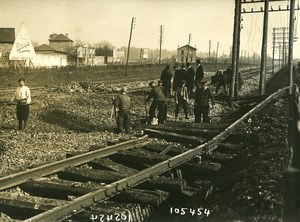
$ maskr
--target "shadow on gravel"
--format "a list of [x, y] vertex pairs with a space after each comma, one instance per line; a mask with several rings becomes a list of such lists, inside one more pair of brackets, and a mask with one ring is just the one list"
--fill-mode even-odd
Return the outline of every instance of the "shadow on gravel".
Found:
[[76, 112], [60, 110], [54, 109], [43, 114], [41, 117], [44, 121], [50, 124], [55, 124], [68, 129], [71, 130], [79, 132], [87, 132], [104, 131], [104, 130], [108, 131], [112, 131], [112, 128], [108, 125], [98, 122], [92, 120], [92, 119], [85, 117], [76, 115]]

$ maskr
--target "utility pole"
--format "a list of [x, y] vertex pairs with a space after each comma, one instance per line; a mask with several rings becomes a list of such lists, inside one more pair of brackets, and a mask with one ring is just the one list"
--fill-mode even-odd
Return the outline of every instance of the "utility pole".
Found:
[[211, 58], [211, 40], [209, 40], [209, 57], [208, 61], [210, 62]]
[[260, 75], [259, 94], [261, 95], [265, 94], [265, 86], [266, 72], [267, 54], [267, 47], [268, 29], [268, 24], [269, 0], [265, 0], [264, 3], [264, 14], [263, 33], [262, 41], [261, 56], [261, 60]]
[[247, 62], [249, 65], [250, 61], [250, 53], [248, 52]]
[[272, 73], [274, 76], [274, 66], [275, 52], [275, 34], [276, 30], [277, 29], [273, 28], [273, 45], [272, 43], [273, 48], [271, 49], [273, 49], [272, 56]]
[[241, 64], [243, 61], [243, 55], [244, 51], [245, 50], [241, 49], [241, 55], [239, 60]]
[[273, 29], [275, 29], [275, 48], [278, 48], [279, 50], [279, 67], [283, 68], [284, 67], [286, 62], [285, 63], [286, 53], [286, 49], [288, 45], [287, 43], [288, 39], [287, 31], [289, 30], [288, 27], [278, 27]]
[[280, 42], [278, 48], [279, 52], [278, 50], [279, 62], [279, 67], [282, 68], [281, 55], [281, 44]]
[[237, 71], [238, 55], [238, 41], [240, 29], [241, 9], [241, 1], [239, 0], [235, 0], [235, 11], [234, 22], [233, 35], [232, 54], [232, 76], [230, 88], [230, 99], [232, 100], [234, 96], [235, 86], [235, 80], [237, 75]]
[[238, 31], [237, 48], [237, 57], [236, 55], [237, 59], [236, 66], [235, 83], [234, 92], [234, 97], [237, 97], [238, 95], [238, 87], [239, 89], [238, 84], [239, 84], [238, 75], [239, 71], [240, 57], [240, 38], [242, 26], [241, 24], [242, 20], [241, 15], [241, 7], [240, 5], [239, 21], [238, 27]]
[[217, 71], [217, 66], [218, 54], [219, 42], [217, 42], [216, 56], [215, 63], [215, 68]]
[[230, 46], [229, 53], [229, 58], [232, 58], [232, 46]]
[[283, 61], [284, 67], [286, 64], [286, 48], [285, 50], [286, 46], [285, 44], [286, 42], [286, 35], [285, 37], [286, 33], [286, 27], [283, 27], [283, 41], [282, 39], [283, 43], [282, 41], [283, 45], [283, 52], [282, 50], [283, 54], [283, 57], [282, 55]]
[[163, 27], [161, 24], [160, 29], [160, 42], [159, 40], [160, 44], [159, 57], [159, 64], [161, 64], [161, 52], [162, 46], [163, 32]]
[[129, 40], [128, 45], [127, 53], [127, 57], [125, 69], [125, 76], [127, 76], [127, 71], [129, 58], [130, 46], [132, 34], [132, 31], [134, 27], [136, 18], [132, 17], [130, 32]]
[[[292, 65], [293, 59], [293, 47], [294, 39], [295, 15], [295, 0], [290, 0], [290, 13], [289, 28], [289, 32], [288, 55], [288, 63], [289, 81], [289, 86], [292, 86], [293, 84], [293, 63]], [[289, 93], [290, 95], [292, 94], [292, 90], [290, 87]]]
[[188, 47], [186, 60], [186, 64], [189, 60], [189, 50], [191, 38], [191, 34], [189, 34]]

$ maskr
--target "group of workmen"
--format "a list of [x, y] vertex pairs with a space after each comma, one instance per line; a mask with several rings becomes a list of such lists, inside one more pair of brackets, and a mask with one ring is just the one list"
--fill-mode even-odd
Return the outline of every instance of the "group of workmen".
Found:
[[[195, 97], [194, 110], [195, 123], [206, 123], [210, 122], [209, 113], [209, 102], [211, 99], [212, 107], [215, 103], [213, 94], [208, 86], [208, 82], [204, 80], [204, 73], [200, 58], [195, 61], [197, 66], [195, 71], [189, 62], [180, 66], [182, 67], [173, 66], [174, 72], [174, 76], [168, 64], [162, 72], [160, 80], [156, 83], [152, 80], [149, 84], [151, 91], [145, 99], [145, 106], [151, 99], [152, 102], [149, 108], [147, 123], [154, 125], [160, 125], [165, 123], [167, 118], [167, 98], [174, 97], [176, 105], [175, 106], [175, 119], [177, 122], [180, 109], [182, 107], [185, 115], [185, 119], [189, 119], [188, 110], [188, 106], [192, 93]], [[118, 115], [116, 116], [117, 128], [117, 133], [130, 133], [130, 126], [131, 122], [130, 117], [131, 99], [127, 94], [127, 90], [125, 87], [121, 89], [121, 95], [113, 99], [113, 104], [118, 110]]]

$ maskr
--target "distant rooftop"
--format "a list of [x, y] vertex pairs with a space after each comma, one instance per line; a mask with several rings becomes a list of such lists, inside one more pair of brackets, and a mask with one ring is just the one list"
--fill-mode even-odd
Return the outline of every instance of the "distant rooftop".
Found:
[[41, 44], [43, 45], [40, 45], [36, 47], [35, 46], [35, 50], [36, 52], [41, 51], [49, 51], [49, 52], [51, 51], [63, 53], [67, 53], [67, 52], [60, 48], [56, 46], [51, 45], [53, 46], [51, 46], [46, 44]]
[[0, 43], [14, 43], [15, 39], [15, 28], [0, 28]]
[[50, 42], [54, 42], [61, 41], [59, 42], [64, 41], [68, 42], [72, 42], [74, 41], [68, 38], [68, 34], [62, 35], [64, 34], [60, 34], [52, 33], [54, 34], [50, 34], [49, 39]]
[[180, 47], [176, 50], [179, 50], [183, 48], [188, 48], [188, 47], [194, 50], [198, 50], [196, 48], [191, 46], [187, 44], [188, 45], [185, 45], [181, 47]]

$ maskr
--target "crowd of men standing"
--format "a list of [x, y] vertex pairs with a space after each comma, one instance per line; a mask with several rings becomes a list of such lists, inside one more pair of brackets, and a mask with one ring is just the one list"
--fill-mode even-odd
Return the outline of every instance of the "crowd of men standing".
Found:
[[[204, 73], [200, 58], [195, 61], [197, 66], [195, 70], [190, 63], [182, 64], [180, 68], [175, 65], [173, 67], [173, 73], [171, 70], [170, 65], [166, 65], [161, 74], [160, 79], [156, 84], [153, 80], [149, 84], [151, 90], [145, 100], [145, 107], [151, 100], [151, 105], [149, 106], [148, 119], [148, 124], [156, 125], [160, 125], [166, 122], [168, 110], [168, 98], [174, 98], [175, 104], [175, 119], [177, 122], [180, 109], [182, 108], [185, 115], [185, 119], [190, 119], [189, 114], [189, 102], [191, 97], [194, 96], [194, 105], [193, 110], [195, 119], [195, 123], [209, 123], [210, 121], [209, 115], [210, 101], [214, 106], [214, 97], [208, 85], [207, 81], [204, 81]], [[131, 106], [131, 101], [127, 94], [127, 90], [123, 88], [120, 96], [114, 99], [114, 104], [118, 111], [117, 120], [117, 130], [121, 133], [125, 132], [130, 133], [130, 114], [129, 110]]]
[[[189, 119], [188, 112], [188, 107], [189, 101], [195, 89], [195, 97], [194, 114], [196, 123], [205, 122], [209, 122], [209, 100], [211, 100], [214, 106], [214, 99], [213, 95], [211, 91], [208, 87], [207, 82], [203, 80], [204, 76], [203, 66], [200, 59], [196, 59], [196, 64], [197, 66], [195, 71], [190, 63], [182, 64], [180, 68], [175, 65], [173, 67], [174, 71], [174, 75], [173, 75], [169, 65], [167, 65], [161, 74], [160, 80], [162, 84], [155, 86], [153, 81], [150, 84], [152, 90], [146, 100], [146, 104], [152, 97], [153, 101], [149, 110], [149, 114], [150, 120], [156, 117], [158, 118], [158, 124], [163, 124], [166, 120], [167, 106], [166, 102], [168, 97], [174, 96], [175, 102], [175, 119], [177, 121], [181, 106], [182, 107], [185, 115], [185, 119]], [[158, 106], [157, 100], [164, 100], [164, 105]], [[155, 115], [155, 110], [157, 110], [157, 115]]]

